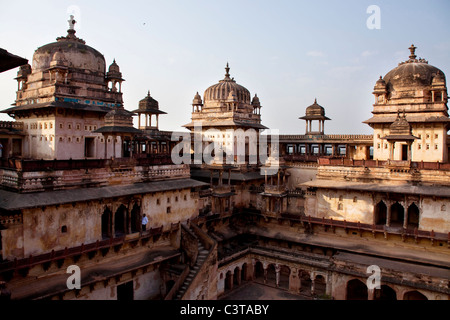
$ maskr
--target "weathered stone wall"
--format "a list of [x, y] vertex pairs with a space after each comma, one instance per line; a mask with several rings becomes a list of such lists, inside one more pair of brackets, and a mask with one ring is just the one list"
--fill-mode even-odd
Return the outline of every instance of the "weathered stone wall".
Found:
[[142, 214], [146, 214], [149, 220], [147, 229], [162, 227], [167, 230], [173, 224], [195, 218], [198, 214], [197, 206], [198, 194], [191, 194], [190, 189], [179, 189], [179, 190], [160, 192], [138, 196], [138, 198], [128, 197], [85, 202], [78, 202], [71, 204], [24, 209], [22, 213], [22, 224], [15, 225], [2, 230], [3, 258], [8, 259], [21, 258], [48, 252], [95, 242], [102, 239], [102, 215], [107, 207], [111, 210], [113, 222], [116, 211], [123, 205], [131, 211], [134, 205], [140, 202]]

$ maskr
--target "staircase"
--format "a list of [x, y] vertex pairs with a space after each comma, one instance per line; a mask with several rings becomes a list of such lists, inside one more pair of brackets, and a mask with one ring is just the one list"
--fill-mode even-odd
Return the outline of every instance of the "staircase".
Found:
[[191, 283], [197, 274], [199, 270], [203, 264], [209, 252], [210, 251], [206, 250], [204, 246], [199, 242], [198, 245], [198, 255], [196, 260], [196, 264], [191, 268], [185, 280], [181, 286], [174, 299], [174, 300], [178, 300], [182, 299], [183, 296]]

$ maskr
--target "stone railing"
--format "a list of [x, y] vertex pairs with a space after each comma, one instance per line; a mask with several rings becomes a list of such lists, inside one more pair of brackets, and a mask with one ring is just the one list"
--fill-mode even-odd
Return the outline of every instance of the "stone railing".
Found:
[[8, 130], [15, 129], [13, 130], [23, 131], [24, 127], [24, 126], [23, 122], [13, 121], [0, 121], [0, 129], [4, 129]]
[[281, 194], [287, 191], [286, 185], [265, 185], [264, 190], [265, 193], [277, 194]]
[[142, 182], [170, 179], [186, 178], [190, 176], [190, 172], [189, 165], [185, 164], [175, 165], [164, 165], [130, 166], [127, 161], [122, 163], [116, 162], [112, 165], [105, 165], [110, 164], [111, 160], [100, 160], [34, 161], [20, 161], [16, 162], [10, 166], [16, 168], [0, 168], [0, 186], [22, 192], [32, 192], [50, 190], [57, 190], [76, 187], [105, 186], [119, 182], [122, 184], [130, 184]]
[[391, 168], [400, 167], [406, 167], [420, 170], [424, 169], [433, 170], [450, 170], [450, 163], [430, 162], [416, 162], [408, 161], [386, 160], [356, 160], [341, 158], [318, 158], [318, 164], [322, 166], [343, 166], [366, 167], [372, 167], [377, 168], [387, 167]]
[[279, 135], [279, 141], [285, 143], [292, 141], [296, 142], [300, 140], [308, 141], [313, 140], [332, 140], [338, 142], [342, 141], [343, 142], [366, 141], [373, 141], [373, 135], [355, 134], [332, 134], [328, 135]]

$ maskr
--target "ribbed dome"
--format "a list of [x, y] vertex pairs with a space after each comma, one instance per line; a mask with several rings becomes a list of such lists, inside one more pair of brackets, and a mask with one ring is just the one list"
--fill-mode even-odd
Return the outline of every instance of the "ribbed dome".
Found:
[[408, 49], [412, 50], [408, 60], [399, 64], [400, 65], [387, 73], [384, 79], [388, 86], [388, 90], [390, 91], [407, 87], [427, 87], [431, 85], [434, 77], [438, 74], [443, 74], [443, 72], [434, 66], [428, 64], [428, 61], [421, 59], [416, 59], [415, 51], [416, 47], [413, 45]]
[[234, 79], [230, 78], [228, 63], [227, 62], [225, 78], [218, 83], [207, 88], [204, 93], [204, 97], [205, 103], [211, 102], [222, 101], [226, 101], [229, 97], [231, 90], [239, 103], [240, 102], [250, 104], [250, 92], [244, 87], [236, 83]]
[[75, 36], [75, 30], [69, 28], [67, 37], [60, 37], [56, 39], [58, 41], [47, 44], [37, 49], [33, 56], [32, 68], [34, 72], [39, 71], [43, 71], [49, 68], [54, 57], [55, 53], [59, 52], [64, 55], [64, 56], [67, 61], [68, 67], [81, 69], [92, 72], [105, 74], [105, 70], [106, 68], [104, 56], [97, 50], [85, 44], [84, 40], [80, 39]]

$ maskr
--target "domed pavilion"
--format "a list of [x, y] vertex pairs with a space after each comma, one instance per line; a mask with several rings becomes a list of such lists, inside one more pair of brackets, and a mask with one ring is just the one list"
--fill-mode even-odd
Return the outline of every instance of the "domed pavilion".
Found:
[[[416, 47], [411, 44], [409, 59], [401, 63], [376, 82], [373, 93], [375, 97], [375, 102], [373, 106], [372, 117], [364, 122], [374, 128], [374, 159], [383, 160], [403, 160], [437, 162], [447, 162], [447, 132], [450, 128], [450, 121], [447, 104], [448, 99], [445, 75], [440, 69], [429, 64], [425, 59], [416, 57]], [[400, 121], [410, 124], [411, 130], [410, 134], [403, 135], [408, 139], [398, 140], [386, 139], [394, 136], [398, 138], [398, 134], [393, 133], [396, 127], [391, 124]], [[399, 113], [405, 115], [400, 118]], [[409, 139], [414, 136], [418, 139]]]

